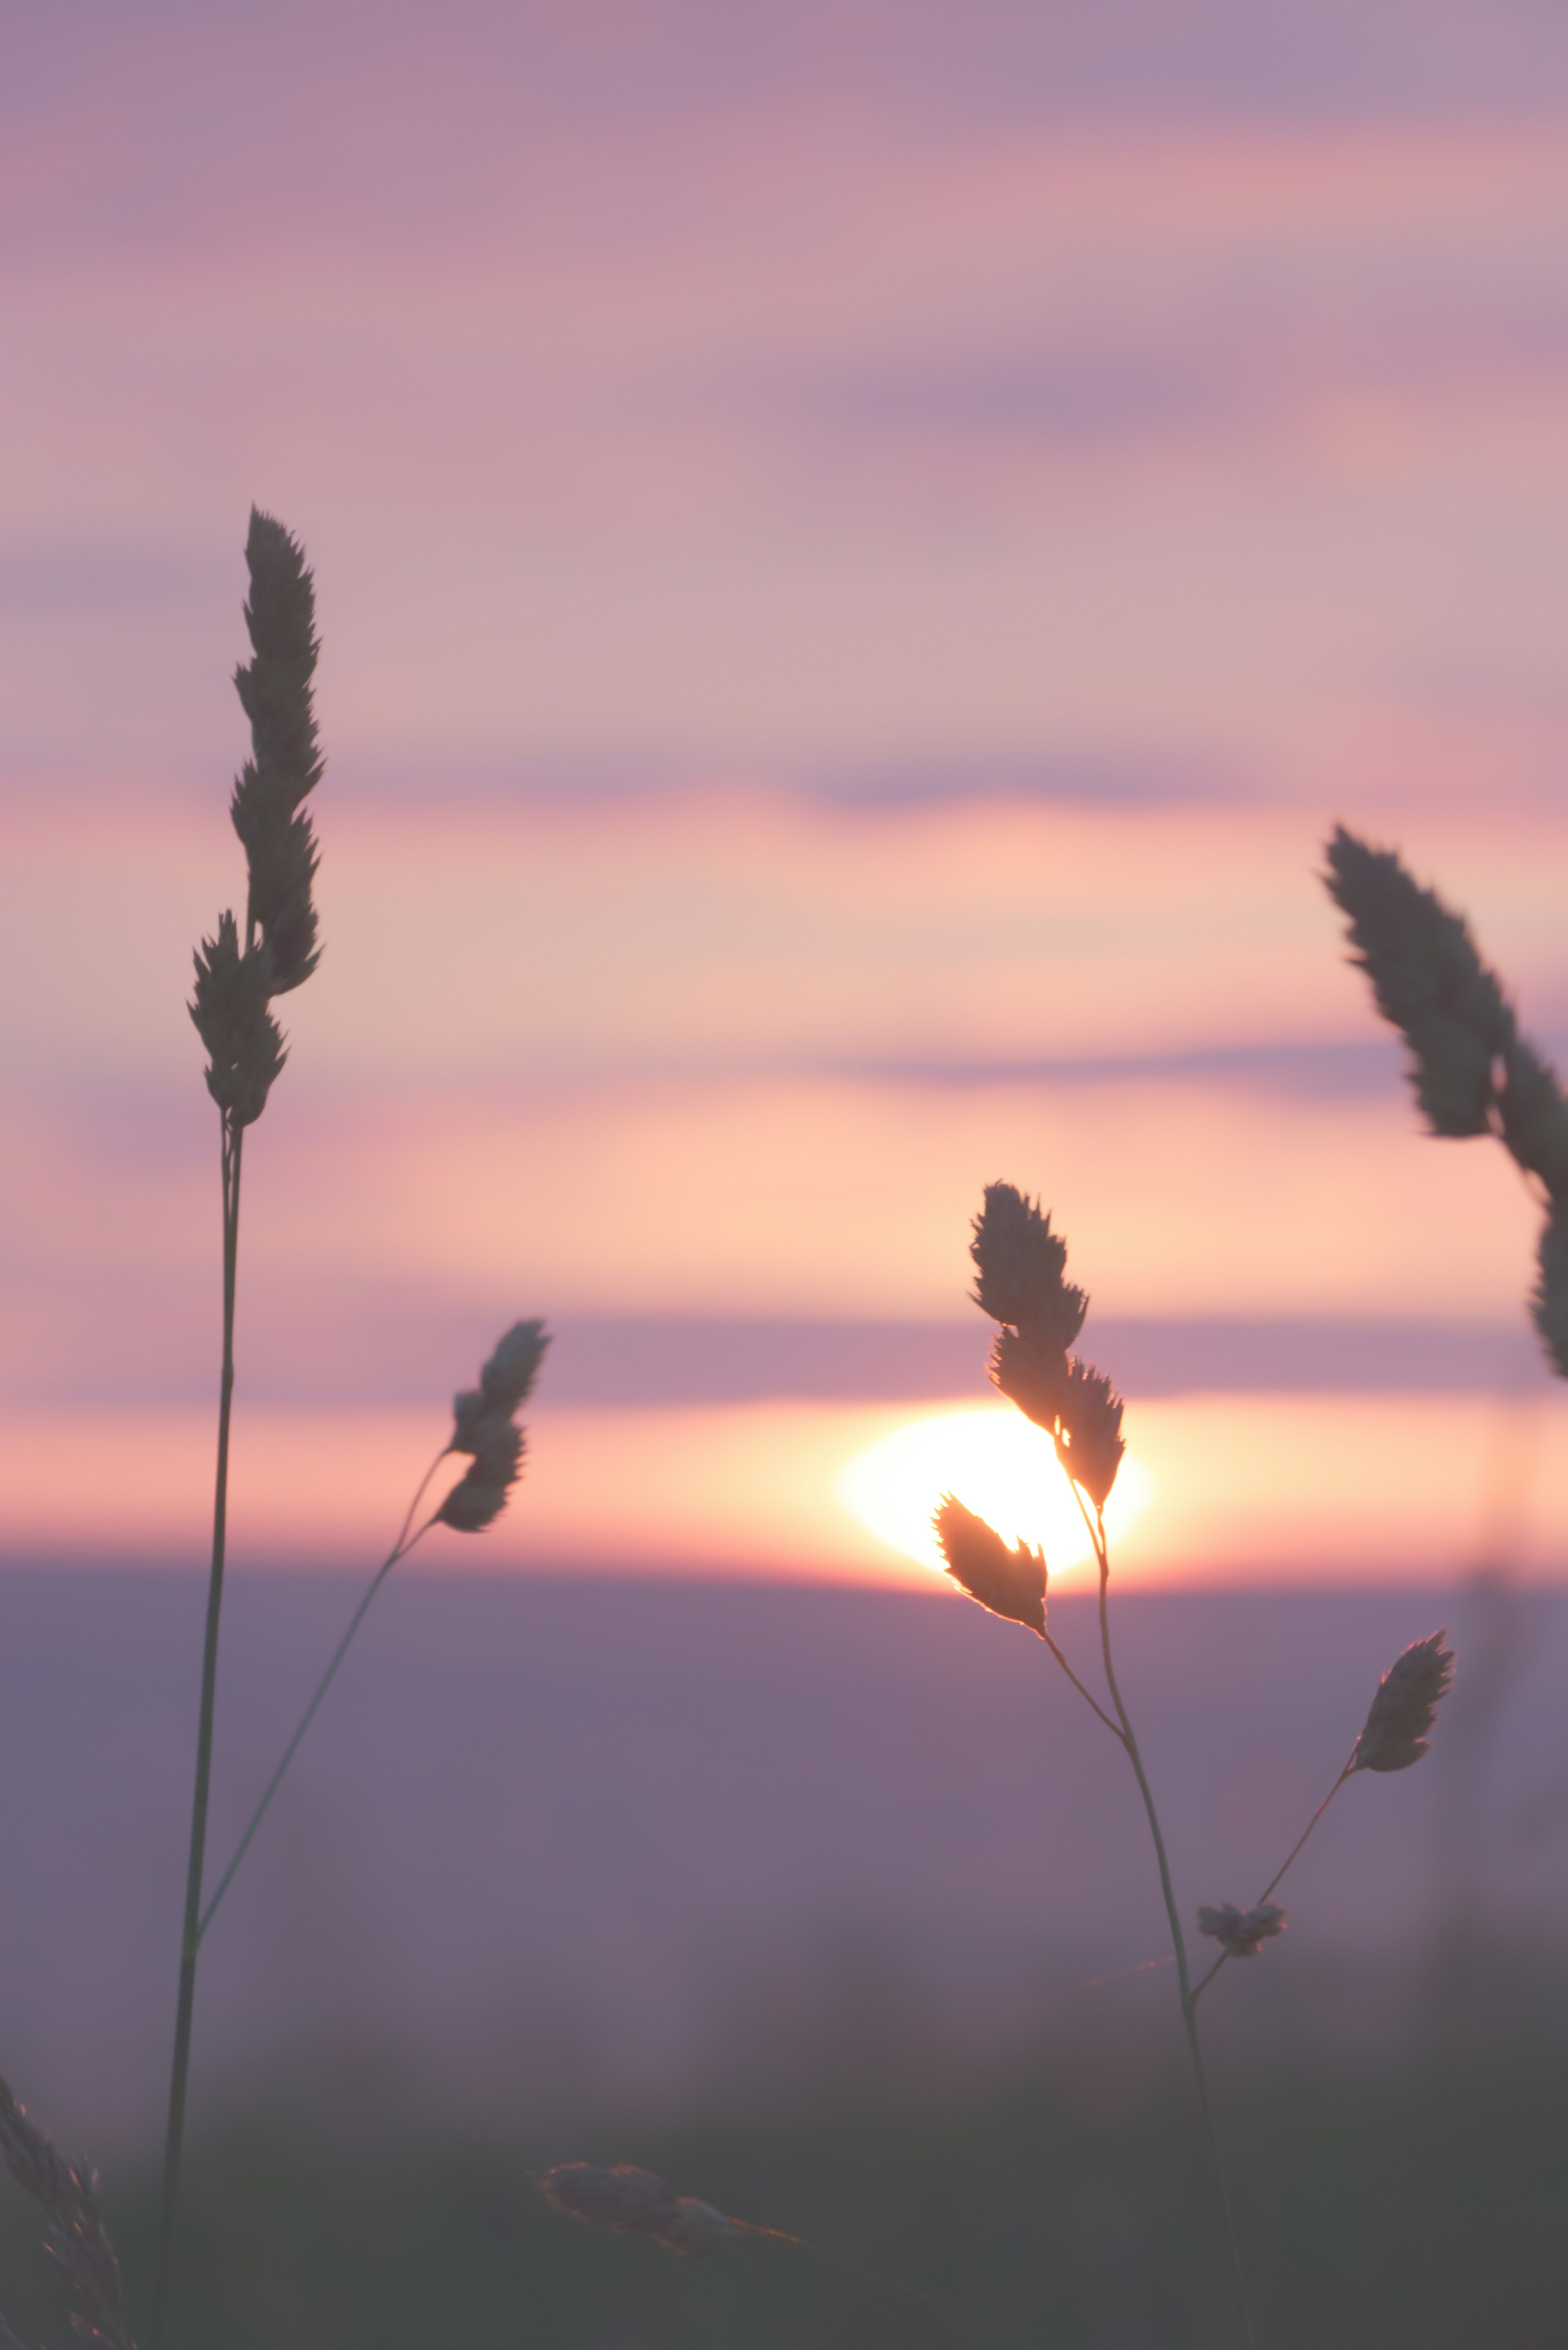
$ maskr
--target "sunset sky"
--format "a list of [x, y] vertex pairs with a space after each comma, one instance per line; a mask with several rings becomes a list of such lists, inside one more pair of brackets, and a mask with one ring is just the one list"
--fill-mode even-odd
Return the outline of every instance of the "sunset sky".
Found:
[[1393, 843], [1469, 914], [1542, 1042], [1568, 1053], [1568, 17], [1538, 0], [1166, 0], [524, 5], [150, 4], [8, 13], [1, 109], [0, 780], [14, 886], [0, 939], [5, 1292], [0, 1370], [6, 1555], [200, 1561], [217, 1353], [217, 1123], [185, 1011], [192, 946], [244, 887], [225, 799], [248, 741], [234, 687], [252, 499], [299, 533], [317, 573], [324, 965], [285, 1006], [292, 1058], [246, 1153], [234, 1540], [242, 1563], [374, 1562], [483, 1351], [522, 1314], [558, 1330], [531, 1422], [530, 1479], [494, 1535], [431, 1538], [430, 1565], [930, 1577], [846, 1511], [846, 1465], [902, 1426], [985, 1405], [985, 1324], [966, 1300], [968, 1220], [998, 1176], [1043, 1195], [1094, 1301], [1084, 1348], [1125, 1386], [1146, 1506], [1125, 1537], [1128, 1576], [1279, 1580], [1459, 1574], [1497, 1551], [1538, 1575], [1568, 1566], [1568, 1408], [1539, 1370], [1524, 1315], [1537, 1213], [1500, 1150], [1426, 1139], [1315, 874], [1334, 820]]

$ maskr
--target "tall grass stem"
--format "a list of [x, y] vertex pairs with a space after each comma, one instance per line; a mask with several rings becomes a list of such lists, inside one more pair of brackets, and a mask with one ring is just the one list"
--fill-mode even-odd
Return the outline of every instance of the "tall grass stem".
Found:
[[220, 1624], [225, 1560], [230, 1433], [234, 1378], [234, 1341], [244, 1128], [223, 1118], [221, 1169], [223, 1215], [223, 1343], [212, 1552], [206, 1616], [192, 1808], [152, 2308], [148, 2350], [162, 2350], [171, 2282], [201, 1924], [202, 1887], [210, 1788]]

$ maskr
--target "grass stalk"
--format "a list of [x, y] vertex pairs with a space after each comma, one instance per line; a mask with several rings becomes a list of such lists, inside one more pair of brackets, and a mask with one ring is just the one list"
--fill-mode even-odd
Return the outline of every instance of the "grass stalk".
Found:
[[211, 1777], [220, 1625], [225, 1560], [230, 1433], [234, 1378], [234, 1342], [244, 1128], [223, 1119], [222, 1173], [223, 1217], [223, 1342], [212, 1552], [206, 1614], [194, 1784], [152, 2306], [148, 2350], [162, 2350], [171, 2273], [201, 1923], [202, 1889]]
[[411, 1551], [436, 1519], [432, 1516], [410, 1534], [410, 1531], [418, 1504], [449, 1448], [444, 1448], [420, 1484], [392, 1549], [373, 1575], [312, 1695], [295, 1731], [219, 1881], [197, 1920], [196, 1939], [199, 1945], [271, 1804], [370, 1606], [392, 1568]]
[[1256, 2350], [1256, 2339], [1240, 2241], [1206, 2075], [1186, 1942], [1158, 1810], [1133, 1727], [1116, 1677], [1109, 1623], [1109, 1559], [1103, 1512], [1096, 1506], [1092, 1515], [1075, 1481], [1073, 1489], [1091, 1535], [1099, 1575], [1098, 1610], [1102, 1655], [1106, 1682], [1143, 1802], [1155, 1849], [1162, 1892], [1172, 1938], [1184, 2031], [1228, 2245], [1240, 2331], [1247, 2350]]
[[[1314, 1812], [1284, 1861], [1258, 1898], [1255, 1907], [1261, 1908], [1277, 1888], [1355, 1767], [1355, 1752], [1327, 1794]], [[1193, 2004], [1227, 1962], [1230, 1953], [1222, 1950], [1205, 1974], [1193, 1988], [1190, 1996]]]

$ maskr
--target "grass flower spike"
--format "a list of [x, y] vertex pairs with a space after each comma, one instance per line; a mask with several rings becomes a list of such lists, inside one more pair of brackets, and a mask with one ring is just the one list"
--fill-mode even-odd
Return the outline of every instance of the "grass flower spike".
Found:
[[1022, 1541], [1011, 1549], [992, 1528], [951, 1494], [942, 1497], [932, 1521], [949, 1575], [987, 1611], [1025, 1626], [1044, 1637], [1047, 1572], [1043, 1553]]
[[1085, 1294], [1064, 1280], [1067, 1244], [1051, 1230], [1049, 1214], [1009, 1183], [997, 1182], [985, 1187], [981, 1214], [973, 1222], [971, 1254], [977, 1271], [972, 1298], [988, 1315], [1064, 1356], [1082, 1326], [1088, 1303]]
[[308, 977], [320, 959], [312, 888], [318, 860], [309, 816], [300, 809], [323, 773], [309, 692], [317, 655], [312, 580], [298, 546], [278, 522], [253, 508], [245, 552], [253, 589], [244, 612], [255, 658], [234, 673], [236, 689], [253, 731], [253, 755], [235, 784], [231, 806], [232, 821], [246, 852], [249, 873], [247, 934], [267, 951], [275, 993], [289, 992]]
[[1263, 1941], [1283, 1933], [1287, 1922], [1284, 1910], [1271, 1901], [1243, 1912], [1229, 1902], [1218, 1908], [1204, 1906], [1197, 1912], [1200, 1933], [1220, 1942], [1227, 1957], [1246, 1958], [1258, 1954]]
[[1434, 1725], [1437, 1706], [1452, 1686], [1454, 1654], [1443, 1646], [1447, 1631], [1441, 1629], [1406, 1648], [1381, 1681], [1346, 1771], [1398, 1772], [1412, 1766], [1430, 1751], [1427, 1734]]
[[[455, 1398], [452, 1432], [418, 1485], [394, 1544], [359, 1602], [215, 1888], [203, 1899], [221, 1607], [224, 1574], [242, 1162], [244, 1135], [263, 1113], [286, 1055], [271, 1003], [305, 983], [322, 952], [313, 892], [319, 859], [307, 802], [324, 773], [310, 691], [317, 657], [313, 581], [300, 546], [276, 520], [253, 508], [245, 549], [251, 590], [244, 610], [254, 657], [236, 671], [235, 684], [251, 728], [252, 752], [234, 786], [229, 813], [246, 858], [248, 882], [244, 926], [227, 910], [197, 952], [192, 1016], [207, 1053], [206, 1086], [220, 1113], [223, 1245], [223, 1332], [213, 1538], [162, 2191], [149, 2350], [162, 2350], [169, 2308], [198, 1955], [202, 1940], [369, 1607], [391, 1569], [438, 1523], [473, 1534], [495, 1523], [521, 1473], [526, 1440], [516, 1417], [533, 1387], [548, 1341], [541, 1322], [516, 1322], [503, 1336], [482, 1368], [477, 1387]], [[455, 1454], [469, 1463], [443, 1498], [421, 1518], [425, 1495], [441, 1464]]]
[[514, 1416], [532, 1390], [548, 1340], [541, 1321], [518, 1322], [504, 1336], [481, 1371], [479, 1388], [457, 1394], [453, 1406], [454, 1428], [448, 1451], [472, 1456], [472, 1466], [450, 1492], [436, 1514], [438, 1521], [462, 1532], [481, 1532], [498, 1516], [521, 1471], [524, 1450], [524, 1432], [514, 1424]]
[[269, 1003], [309, 977], [319, 958], [312, 889], [317, 861], [309, 819], [298, 812], [322, 775], [310, 691], [317, 657], [313, 581], [301, 548], [278, 521], [253, 508], [245, 548], [251, 591], [244, 610], [254, 658], [236, 671], [235, 685], [251, 726], [253, 753], [234, 785], [230, 813], [247, 858], [248, 889], [244, 940], [230, 910], [195, 956], [195, 991], [189, 1011], [208, 1055], [206, 1086], [220, 1112], [223, 1259], [223, 1329], [213, 1530], [192, 1804], [150, 2350], [161, 2350], [170, 2287], [199, 1942], [226, 1534], [240, 1199], [244, 1134], [264, 1111], [286, 1055]]
[[684, 2257], [705, 2257], [730, 2249], [750, 2231], [700, 2199], [678, 2196], [658, 2175], [628, 2164], [610, 2168], [578, 2162], [556, 2166], [535, 2182], [546, 2200], [566, 2216], [618, 2232], [649, 2235], [663, 2248]]
[[1348, 919], [1354, 961], [1368, 974], [1379, 1012], [1403, 1033], [1413, 1057], [1409, 1079], [1433, 1133], [1456, 1138], [1489, 1132], [1497, 1100], [1499, 1066], [1517, 1039], [1516, 1023], [1497, 980], [1480, 959], [1464, 920], [1411, 877], [1395, 853], [1373, 849], [1340, 827], [1328, 845], [1326, 887]]
[[[1240, 2333], [1250, 2350], [1254, 2339], [1244, 2272], [1207, 2083], [1198, 2024], [1198, 1999], [1229, 1959], [1251, 1957], [1285, 1929], [1285, 1913], [1271, 1897], [1340, 1788], [1356, 1770], [1394, 1771], [1419, 1759], [1453, 1663], [1439, 1633], [1408, 1649], [1383, 1681], [1356, 1748], [1279, 1871], [1251, 1909], [1206, 1906], [1198, 1911], [1199, 1930], [1220, 1944], [1220, 1956], [1195, 1984], [1155, 1796], [1116, 1672], [1111, 1630], [1110, 1556], [1104, 1513], [1125, 1453], [1124, 1403], [1107, 1377], [1067, 1353], [1088, 1313], [1086, 1294], [1065, 1280], [1066, 1245], [1037, 1202], [1007, 1183], [992, 1183], [973, 1225], [974, 1300], [1001, 1325], [990, 1361], [992, 1381], [1033, 1422], [1050, 1435], [1089, 1535], [1098, 1572], [1099, 1655], [1109, 1704], [1094, 1696], [1046, 1627], [1044, 1559], [1021, 1540], [1013, 1548], [952, 1494], [942, 1497], [933, 1520], [948, 1574], [986, 1609], [1038, 1631], [1057, 1664], [1127, 1755], [1144, 1804], [1170, 1930], [1182, 2021], [1231, 2262]], [[1501, 997], [1482, 984], [1463, 930], [1445, 914], [1436, 922], [1421, 892], [1414, 931], [1437, 941], [1440, 966], [1427, 993], [1407, 976], [1383, 974], [1392, 1000], [1424, 1006], [1426, 1054], [1436, 1064], [1450, 1048], [1451, 1005], [1503, 1033]], [[1449, 1069], [1449, 1116], [1459, 1083]]]
[[1538, 1248], [1538, 1277], [1531, 1303], [1538, 1334], [1554, 1370], [1568, 1378], [1568, 1098], [1549, 1063], [1522, 1035], [1499, 981], [1480, 959], [1463, 918], [1414, 879], [1394, 851], [1374, 849], [1340, 827], [1327, 846], [1326, 888], [1347, 918], [1354, 961], [1367, 972], [1379, 1013], [1400, 1031], [1412, 1055], [1411, 1081], [1430, 1131], [1444, 1138], [1494, 1133], [1541, 1195], [1547, 1212]]
[[1057, 1459], [1070, 1479], [1085, 1492], [1097, 1511], [1102, 1511], [1114, 1485], [1125, 1451], [1121, 1430], [1124, 1404], [1108, 1378], [1075, 1359], [1070, 1359], [1064, 1382], [1055, 1438]]
[[[503, 1337], [481, 1372], [479, 1388], [460, 1392], [454, 1399], [452, 1436], [435, 1457], [416, 1489], [392, 1547], [374, 1575], [335, 1650], [223, 1873], [199, 1919], [198, 1939], [206, 1932], [369, 1609], [395, 1565], [438, 1523], [466, 1534], [483, 1531], [499, 1515], [520, 1472], [525, 1448], [524, 1434], [512, 1418], [530, 1393], [550, 1339], [542, 1321], [517, 1322]], [[421, 1520], [420, 1507], [442, 1462], [453, 1455], [471, 1455], [472, 1465], [439, 1505]]]
[[[95, 2175], [68, 2161], [16, 2098], [8, 2084], [0, 2077], [0, 2157], [19, 2185], [43, 2210], [47, 2225], [47, 2242], [65, 2281], [72, 2304], [72, 2324], [78, 2336], [107, 2350], [134, 2350], [124, 2313], [118, 2260], [98, 2209]], [[0, 2345], [17, 2340], [0, 2320]]]
[[195, 986], [190, 1014], [208, 1054], [206, 1086], [231, 1134], [258, 1119], [286, 1056], [280, 1030], [268, 1009], [273, 990], [270, 961], [265, 951], [242, 953], [233, 912], [221, 915], [215, 938], [204, 941], [195, 954]]

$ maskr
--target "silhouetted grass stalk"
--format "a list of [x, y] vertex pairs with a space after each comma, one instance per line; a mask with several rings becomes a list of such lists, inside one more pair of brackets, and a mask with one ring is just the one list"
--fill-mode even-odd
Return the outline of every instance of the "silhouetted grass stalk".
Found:
[[1008, 1183], [988, 1185], [970, 1250], [978, 1273], [972, 1298], [999, 1325], [990, 1364], [993, 1383], [1032, 1422], [1049, 1435], [1086, 1530], [1098, 1569], [1098, 1628], [1102, 1665], [1114, 1720], [1078, 1677], [1046, 1626], [1047, 1568], [1044, 1554], [1022, 1539], [1012, 1544], [953, 1495], [942, 1496], [933, 1518], [948, 1575], [986, 1610], [1033, 1630], [1128, 1757], [1143, 1800], [1170, 1929], [1184, 2033], [1210, 2159], [1241, 2339], [1252, 2350], [1256, 2340], [1242, 2254], [1207, 2078], [1197, 2014], [1197, 1999], [1227, 1957], [1250, 1958], [1284, 1929], [1284, 1913], [1268, 1899], [1347, 1778], [1361, 1769], [1383, 1773], [1407, 1769], [1428, 1751], [1426, 1735], [1452, 1674], [1442, 1631], [1406, 1649], [1381, 1683], [1348, 1762], [1257, 1905], [1244, 1913], [1231, 1904], [1198, 1909], [1199, 1929], [1220, 1943], [1222, 1956], [1196, 1986], [1155, 1796], [1116, 1671], [1109, 1609], [1110, 1562], [1104, 1512], [1124, 1457], [1123, 1401], [1107, 1377], [1067, 1352], [1086, 1317], [1088, 1295], [1065, 1279], [1066, 1246], [1038, 1205]]
[[[286, 1055], [270, 1003], [308, 979], [320, 959], [313, 888], [318, 857], [305, 802], [322, 775], [310, 691], [317, 655], [313, 583], [300, 547], [278, 522], [253, 509], [245, 550], [251, 588], [244, 613], [254, 656], [234, 681], [252, 729], [253, 751], [234, 785], [230, 815], [247, 856], [248, 890], [243, 949], [236, 918], [228, 910], [197, 952], [192, 1017], [208, 1054], [206, 1086], [220, 1112], [223, 1239], [223, 1340], [213, 1515], [192, 1814], [149, 2350], [162, 2350], [171, 2284], [198, 1962], [201, 1942], [369, 1607], [392, 1568], [437, 1522], [473, 1534], [493, 1523], [521, 1471], [525, 1441], [514, 1417], [532, 1388], [547, 1340], [541, 1323], [518, 1323], [504, 1334], [481, 1371], [478, 1387], [454, 1398], [452, 1434], [418, 1486], [395, 1543], [355, 1611], [210, 1901], [202, 1903], [226, 1540], [244, 1130], [261, 1115]], [[470, 1465], [416, 1532], [414, 1520], [441, 1460], [465, 1454]]]
[[1103, 1511], [1096, 1505], [1092, 1513], [1078, 1484], [1069, 1480], [1091, 1538], [1098, 1572], [1098, 1622], [1106, 1679], [1120, 1726], [1120, 1735], [1137, 1783], [1156, 1853], [1162, 1894], [1171, 1934], [1184, 2032], [1228, 2246], [1240, 2328], [1248, 2350], [1255, 2350], [1255, 2334], [1240, 2241], [1206, 2074], [1186, 1941], [1158, 1809], [1133, 1726], [1116, 1679], [1112, 1652], [1109, 1606], [1109, 1555]]
[[411, 1551], [437, 1520], [434, 1513], [410, 1536], [410, 1530], [418, 1504], [448, 1450], [444, 1448], [426, 1474], [415, 1494], [395, 1544], [364, 1593], [238, 1843], [232, 1858], [201, 1914], [196, 1929], [196, 1939], [199, 1943], [230, 1885], [368, 1611], [392, 1568]]
[[195, 1774], [161, 2191], [149, 2350], [159, 2350], [166, 2321], [182, 2155], [198, 1953], [202, 1929], [201, 1908], [214, 1720], [220, 1622], [225, 1559], [230, 1433], [234, 1378], [234, 1342], [243, 1128], [230, 1134], [225, 1119], [222, 1152], [223, 1225], [223, 1343], [212, 1551], [206, 1612]]

